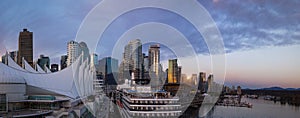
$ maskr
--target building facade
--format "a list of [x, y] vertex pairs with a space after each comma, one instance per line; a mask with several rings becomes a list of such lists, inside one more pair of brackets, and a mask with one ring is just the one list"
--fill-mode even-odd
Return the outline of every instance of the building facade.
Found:
[[16, 62], [17, 62], [18, 57], [17, 59], [18, 55], [18, 51], [13, 51], [9, 52], [10, 57]]
[[169, 60], [168, 63], [168, 83], [178, 83], [176, 84], [180, 83], [181, 73], [181, 68], [182, 67], [178, 66], [177, 59], [171, 59], [173, 60]]
[[160, 57], [160, 45], [158, 44], [154, 45], [151, 45], [149, 48], [148, 59], [149, 57], [149, 64], [148, 66], [152, 72], [154, 72], [157, 76], [159, 75], [159, 71]]
[[94, 53], [95, 54], [91, 54], [90, 60], [91, 59], [90, 63], [91, 61], [91, 67], [96, 67], [98, 64], [98, 55]]
[[76, 61], [77, 58], [82, 54], [83, 54], [83, 58], [84, 60], [89, 59], [90, 59], [89, 49], [88, 48], [86, 44], [87, 43], [82, 42], [78, 43], [78, 42], [71, 40], [73, 41], [69, 41], [67, 47], [67, 57], [68, 55], [67, 62], [67, 66], [69, 66]]
[[117, 75], [118, 71], [118, 60], [111, 57], [106, 57], [104, 58], [100, 60], [99, 59], [99, 64], [97, 70], [100, 74], [101, 72], [104, 78], [105, 82], [106, 83], [109, 85], [116, 85], [118, 80], [117, 79], [118, 73]]
[[[93, 94], [92, 83], [93, 76], [94, 74], [92, 70], [90, 70], [87, 63], [81, 63], [81, 61], [75, 62], [73, 67], [64, 69], [66, 70], [54, 73], [56, 74], [50, 74], [35, 72], [31, 71], [30, 68], [23, 68], [13, 61], [13, 59], [7, 55], [8, 65], [0, 63], [1, 76], [0, 77], [0, 117], [66, 117], [88, 117], [84, 114], [87, 114], [87, 109], [82, 102], [78, 97], [86, 98], [83, 96], [89, 96]], [[79, 68], [78, 73], [73, 73], [73, 68]], [[84, 84], [81, 82], [80, 84], [73, 80], [84, 80]], [[24, 60], [23, 62], [25, 66], [30, 67], [30, 65]], [[77, 84], [77, 87], [73, 86]]]
[[206, 73], [204, 72], [200, 72], [199, 75], [198, 88], [198, 90], [204, 92], [204, 87], [205, 89], [204, 85], [205, 86], [206, 77]]
[[57, 72], [59, 69], [59, 65], [57, 64], [51, 64], [51, 72]]
[[43, 55], [40, 55], [39, 60], [38, 58], [37, 63], [44, 71], [48, 70], [45, 68], [48, 68], [49, 70], [50, 64], [50, 58]]
[[67, 51], [67, 57], [68, 55], [67, 62], [67, 66], [70, 66], [77, 58], [81, 53], [81, 52], [78, 42], [73, 41], [69, 41], [71, 42], [68, 42]]
[[[142, 44], [140, 40], [141, 39], [134, 39], [136, 40], [132, 40], [125, 46], [123, 56], [123, 60], [121, 64], [122, 64], [121, 66], [122, 68], [120, 69], [122, 77], [126, 77], [127, 80], [128, 79], [136, 79], [132, 82], [138, 81], [142, 79], [143, 79], [143, 75], [144, 69], [143, 65], [144, 63], [144, 57], [142, 51]], [[121, 79], [125, 79], [126, 78], [121, 78]], [[131, 76], [134, 75], [134, 77]], [[127, 76], [128, 75], [130, 76]]]
[[143, 53], [143, 57], [144, 61], [143, 59], [144, 72], [149, 72], [149, 57], [144, 54]]
[[19, 33], [18, 51], [17, 61], [18, 65], [22, 66], [22, 58], [24, 58], [33, 68], [33, 32], [28, 31], [27, 29], [23, 29], [23, 31]]
[[192, 74], [191, 79], [191, 85], [197, 85], [197, 77], [198, 79], [197, 74]]
[[7, 65], [7, 61], [8, 61], [6, 56], [8, 56], [12, 57], [10, 58], [14, 60], [13, 61], [17, 62], [18, 51], [11, 51], [11, 53], [10, 51], [8, 55], [7, 54], [2, 56], [1, 60], [2, 62], [3, 63]]
[[68, 56], [67, 55], [63, 55], [61, 56], [60, 65], [60, 70], [62, 70], [67, 67], [67, 62]]

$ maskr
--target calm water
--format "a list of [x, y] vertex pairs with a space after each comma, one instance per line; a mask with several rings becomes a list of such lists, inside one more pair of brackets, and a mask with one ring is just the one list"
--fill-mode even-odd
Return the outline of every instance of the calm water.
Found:
[[281, 105], [279, 102], [275, 103], [272, 101], [268, 101], [261, 99], [253, 99], [243, 98], [242, 101], [246, 101], [251, 103], [252, 105], [253, 103], [253, 108], [233, 107], [217, 106], [205, 117], [208, 118], [300, 118], [300, 108], [295, 106], [287, 105], [289, 104]]

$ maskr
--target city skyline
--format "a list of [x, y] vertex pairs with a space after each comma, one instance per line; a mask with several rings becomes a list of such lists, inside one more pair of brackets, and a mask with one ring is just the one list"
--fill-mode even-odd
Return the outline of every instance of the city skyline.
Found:
[[[230, 84], [239, 85], [251, 88], [256, 88], [272, 86], [291, 87], [300, 88], [299, 71], [297, 69], [300, 65], [298, 61], [300, 56], [297, 52], [300, 48], [299, 44], [300, 34], [296, 31], [299, 31], [299, 21], [294, 19], [299, 19], [298, 9], [299, 2], [289, 1], [285, 1], [283, 6], [277, 6], [278, 2], [269, 3], [269, 1], [261, 2], [255, 1], [251, 2], [247, 1], [243, 2], [215, 0], [211, 1], [199, 1], [211, 14], [223, 35], [225, 46], [227, 53], [227, 69], [226, 82]], [[5, 50], [14, 51], [17, 49], [17, 45], [18, 33], [24, 28], [28, 28], [28, 30], [34, 32], [34, 60], [36, 60], [41, 53], [51, 58], [51, 62], [58, 63], [61, 55], [65, 55], [67, 51], [66, 46], [67, 42], [75, 38], [76, 34], [81, 22], [90, 9], [92, 9], [98, 1], [73, 3], [65, 2], [60, 5], [54, 4], [59, 1], [46, 1], [50, 3], [44, 8], [43, 6], [44, 2], [38, 3], [34, 1], [36, 5], [28, 3], [25, 4], [10, 2], [6, 4], [13, 4], [11, 8], [1, 7], [10, 10], [0, 10], [4, 13], [0, 20], [3, 27], [0, 30], [2, 36], [0, 40], [1, 50], [1, 55], [5, 55]], [[201, 62], [203, 71], [210, 73], [210, 61], [209, 56], [205, 47], [205, 42], [195, 42], [200, 44], [195, 46]], [[116, 36], [109, 36], [109, 32], [100, 43], [108, 44], [109, 48], [99, 47], [96, 52], [100, 58], [108, 56], [107, 50], [110, 50], [113, 46], [109, 39], [115, 39]], [[134, 18], [131, 14], [142, 14], [138, 11], [133, 11], [133, 13], [125, 15], [121, 18], [126, 21], [119, 20], [115, 22], [120, 28], [119, 32], [128, 28], [122, 25], [128, 23], [127, 19]], [[163, 14], [172, 18], [179, 17], [163, 11], [146, 9], [143, 12], [155, 14]], [[189, 30], [183, 33], [193, 39], [200, 36], [194, 36], [193, 30]], [[250, 4], [248, 8], [242, 9], [238, 12], [231, 12], [236, 7], [241, 7], [246, 4]], [[172, 56], [171, 54], [161, 59], [162, 63]], [[85, 7], [71, 7], [71, 5], [83, 4]], [[161, 55], [165, 54], [164, 51], [168, 53], [167, 49], [161, 48]], [[14, 16], [5, 17], [12, 13], [21, 13]], [[14, 24], [9, 23], [11, 18], [16, 19]], [[252, 16], [256, 14], [263, 14], [260, 18]], [[17, 20], [18, 18], [28, 13], [22, 20]], [[188, 28], [190, 27], [184, 20], [181, 21]], [[40, 9], [40, 11], [28, 12], [34, 9]], [[71, 14], [74, 11], [81, 11], [77, 14]], [[19, 11], [18, 7], [24, 8], [24, 11]], [[292, 10], [286, 11], [287, 5]], [[259, 6], [256, 11], [254, 6]], [[270, 18], [278, 19], [270, 21]], [[259, 30], [253, 32], [254, 28]], [[159, 18], [169, 20], [164, 17]], [[33, 16], [42, 16], [37, 18]], [[232, 7], [232, 3], [236, 6]], [[250, 19], [251, 17], [258, 19]], [[48, 26], [42, 28], [43, 25]], [[150, 16], [145, 18], [147, 20]], [[177, 24], [175, 27], [179, 27]], [[162, 65], [166, 66], [166, 63]], [[199, 72], [193, 72], [196, 74]]]

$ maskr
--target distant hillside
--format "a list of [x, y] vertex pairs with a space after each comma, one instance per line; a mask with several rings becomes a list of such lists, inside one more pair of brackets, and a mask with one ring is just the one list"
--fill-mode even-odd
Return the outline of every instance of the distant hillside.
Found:
[[300, 88], [289, 88], [275, 87], [270, 87], [268, 88], [255, 89], [258, 90], [278, 90], [276, 91], [280, 90], [278, 91], [282, 90], [295, 91], [300, 91]]

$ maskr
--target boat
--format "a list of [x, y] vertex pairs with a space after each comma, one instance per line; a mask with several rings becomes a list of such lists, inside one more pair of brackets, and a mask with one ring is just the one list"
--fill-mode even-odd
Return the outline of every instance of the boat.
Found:
[[163, 91], [162, 90], [158, 91], [152, 91], [146, 88], [140, 88], [147, 91], [140, 91], [132, 89], [123, 89], [118, 92], [118, 96], [119, 100], [117, 100], [117, 103], [121, 111], [121, 115], [126, 118], [137, 117], [179, 117], [182, 113], [181, 109], [181, 105], [179, 101], [179, 97], [173, 96], [171, 96], [169, 92]]

